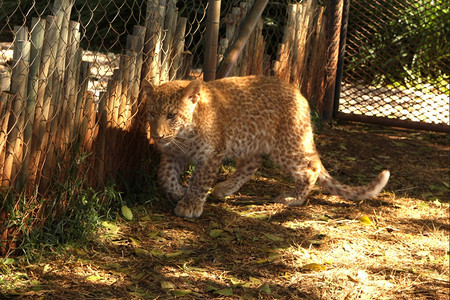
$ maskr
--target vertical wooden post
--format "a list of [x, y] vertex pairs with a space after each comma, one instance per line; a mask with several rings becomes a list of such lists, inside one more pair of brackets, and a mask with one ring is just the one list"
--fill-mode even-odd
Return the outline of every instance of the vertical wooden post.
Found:
[[28, 38], [28, 31], [26, 27], [20, 26], [14, 27], [15, 36], [14, 47], [13, 66], [11, 84], [11, 91], [14, 95], [11, 111], [8, 124], [8, 135], [6, 149], [6, 154], [4, 167], [3, 182], [3, 186], [11, 186], [15, 183], [22, 160], [23, 156], [22, 150], [23, 144], [23, 134], [25, 119], [25, 114], [27, 91], [29, 69], [30, 47], [30, 42]]
[[39, 82], [36, 97], [36, 104], [33, 133], [30, 164], [30, 179], [34, 179], [38, 172], [40, 172], [41, 166], [40, 162], [46, 147], [47, 147], [46, 142], [48, 136], [46, 133], [47, 125], [49, 121], [50, 104], [49, 83], [48, 77], [52, 74], [55, 66], [55, 59], [57, 50], [59, 29], [57, 25], [57, 18], [54, 16], [47, 16], [46, 21], [44, 38], [41, 55], [41, 60], [39, 68], [38, 79]]
[[339, 109], [339, 103], [341, 88], [341, 84], [343, 72], [344, 62], [345, 51], [347, 32], [350, 3], [350, 0], [344, 0], [341, 27], [339, 47], [339, 53], [337, 69], [336, 80], [336, 84], [334, 98], [333, 113], [332, 118], [336, 117]]
[[36, 108], [36, 101], [39, 83], [38, 77], [39, 73], [39, 68], [41, 61], [42, 46], [43, 46], [46, 22], [45, 19], [33, 18], [31, 25], [31, 38], [30, 61], [30, 66], [28, 84], [27, 93], [28, 91], [28, 96], [25, 113], [24, 145], [24, 156], [21, 168], [22, 175], [21, 176], [21, 185], [24, 185], [28, 179], [29, 169], [28, 170], [32, 149], [32, 137]]
[[207, 12], [207, 27], [205, 47], [204, 66], [203, 71], [204, 73], [203, 77], [204, 81], [210, 81], [216, 79], [217, 57], [218, 39], [218, 35], [220, 20], [220, 10], [221, 0], [209, 0], [209, 6]]
[[327, 33], [328, 51], [326, 67], [325, 82], [325, 92], [324, 96], [322, 116], [325, 121], [330, 121], [332, 117], [334, 100], [336, 79], [339, 50], [339, 46], [341, 27], [343, 3], [343, 0], [330, 0], [327, 15], [328, 16]]

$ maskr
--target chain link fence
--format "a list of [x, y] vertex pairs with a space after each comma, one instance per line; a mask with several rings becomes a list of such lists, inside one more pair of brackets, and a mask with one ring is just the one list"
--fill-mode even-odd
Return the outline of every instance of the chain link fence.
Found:
[[448, 131], [449, 119], [449, 35], [449, 18], [448, 1], [438, 0], [434, 1], [424, 0], [401, 0], [389, 1], [385, 0], [371, 1], [351, 0], [350, 4], [344, 73], [341, 90], [339, 111], [347, 115], [353, 115], [356, 120], [359, 116], [370, 117], [358, 119], [365, 120], [380, 123], [399, 120], [410, 126], [438, 129]]

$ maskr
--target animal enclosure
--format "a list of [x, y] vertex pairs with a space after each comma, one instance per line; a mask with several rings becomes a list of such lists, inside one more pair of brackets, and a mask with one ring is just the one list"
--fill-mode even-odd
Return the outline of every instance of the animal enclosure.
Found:
[[[0, 1], [0, 186], [3, 199], [16, 199], [16, 195], [31, 195], [49, 196], [57, 185], [71, 177], [82, 178], [86, 185], [96, 188], [102, 187], [140, 165], [144, 153], [153, 151], [147, 137], [148, 128], [142, 114], [142, 104], [139, 95], [140, 83], [144, 78], [158, 84], [175, 79], [191, 79], [203, 76], [204, 54], [210, 45], [205, 40], [209, 24], [207, 16], [210, 1], [171, 0], [121, 1], [50, 0], [46, 1]], [[323, 116], [331, 117], [339, 83], [339, 60], [345, 41], [346, 11], [349, 1], [309, 1], [274, 1], [268, 3], [250, 35], [230, 75], [264, 74], [277, 76], [298, 85], [313, 107]], [[216, 59], [220, 65], [238, 35], [240, 26], [253, 9], [255, 1], [221, 1]], [[17, 227], [10, 224], [10, 214], [4, 205], [0, 214], [0, 231], [2, 235], [2, 254], [9, 251], [8, 243], [16, 238]], [[348, 55], [341, 94], [348, 98], [358, 86], [349, 85], [354, 75], [363, 77], [356, 67], [350, 70], [348, 66], [362, 66]], [[416, 94], [413, 105], [401, 97], [402, 107], [394, 116], [434, 101], [435, 97], [428, 93]], [[46, 219], [48, 211], [31, 202], [21, 209], [32, 211], [23, 218]], [[434, 119], [419, 119], [421, 124], [429, 121], [441, 127], [448, 111], [439, 106]], [[342, 112], [354, 112], [352, 99], [342, 104]], [[355, 106], [362, 113], [373, 110], [365, 103], [359, 101]], [[387, 92], [408, 91], [402, 87], [386, 86]], [[10, 205], [11, 209], [18, 206], [17, 200], [11, 200]], [[352, 55], [353, 44], [348, 43], [348, 54]], [[361, 90], [371, 91], [379, 88], [370, 86]], [[438, 85], [436, 89], [440, 92], [447, 87]], [[358, 30], [349, 30], [349, 38]], [[368, 93], [360, 98], [374, 98]], [[360, 47], [357, 53], [364, 53]]]

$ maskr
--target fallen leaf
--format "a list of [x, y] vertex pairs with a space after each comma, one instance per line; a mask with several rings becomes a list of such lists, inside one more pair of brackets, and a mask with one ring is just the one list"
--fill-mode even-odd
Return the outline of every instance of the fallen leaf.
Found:
[[97, 275], [91, 275], [84, 278], [86, 279], [84, 280], [94, 282], [96, 281], [99, 281], [105, 278], [102, 277]]
[[360, 222], [366, 225], [372, 225], [372, 222], [369, 217], [365, 216], [363, 216], [360, 218]]
[[259, 285], [261, 284], [261, 280], [255, 277], [250, 276], [249, 279], [249, 280], [252, 284]]
[[222, 295], [223, 296], [232, 296], [233, 294], [233, 289], [231, 288], [226, 288], [222, 289], [214, 291], [214, 294]]
[[240, 280], [234, 277], [231, 276], [226, 278], [229, 279], [232, 285], [235, 286], [239, 286], [245, 284], [245, 281]]
[[205, 292], [217, 291], [216, 290], [218, 289], [216, 287], [209, 285], [208, 285], [205, 290]]
[[145, 257], [149, 255], [149, 252], [147, 250], [140, 248], [135, 248], [134, 251], [137, 256], [141, 257]]
[[271, 290], [269, 285], [266, 282], [266, 284], [260, 287], [259, 290], [264, 293], [269, 294], [271, 294]]
[[219, 237], [222, 233], [224, 231], [221, 229], [212, 229], [209, 234], [211, 236], [209, 237], [215, 238]]
[[162, 289], [168, 290], [172, 290], [176, 288], [175, 284], [169, 281], [161, 281], [160, 284]]
[[115, 224], [111, 222], [107, 221], [103, 221], [101, 224], [102, 226], [103, 227], [111, 231], [111, 233], [115, 234], [119, 231], [119, 227]]
[[309, 263], [311, 264], [307, 264], [302, 267], [305, 269], [315, 271], [325, 271], [326, 269], [326, 267], [324, 265], [316, 263]]
[[129, 237], [131, 241], [134, 245], [134, 246], [139, 247], [141, 243], [136, 239], [132, 237]]
[[148, 233], [148, 237], [151, 238], [155, 238], [159, 233], [159, 231], [152, 231]]
[[133, 215], [131, 209], [126, 206], [127, 205], [122, 205], [121, 210], [122, 215], [126, 220], [131, 221], [133, 219]]
[[270, 240], [275, 241], [282, 241], [285, 240], [281, 237], [280, 236], [268, 233], [264, 233], [265, 237]]
[[174, 290], [172, 291], [173, 295], [178, 296], [184, 296], [189, 295], [193, 293], [191, 290]]

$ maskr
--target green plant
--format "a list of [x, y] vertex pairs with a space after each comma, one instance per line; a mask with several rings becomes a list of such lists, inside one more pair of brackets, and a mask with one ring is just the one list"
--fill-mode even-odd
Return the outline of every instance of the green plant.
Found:
[[447, 91], [449, 52], [448, 29], [450, 25], [448, 17], [449, 13], [448, 2], [441, 0], [432, 1], [424, 0], [399, 0], [395, 1], [384, 1], [378, 4], [361, 1], [355, 1], [351, 3], [348, 31], [348, 53], [345, 69], [350, 78], [358, 80], [371, 84], [393, 84], [399, 86], [414, 87], [425, 83], [430, 84], [444, 92]]

